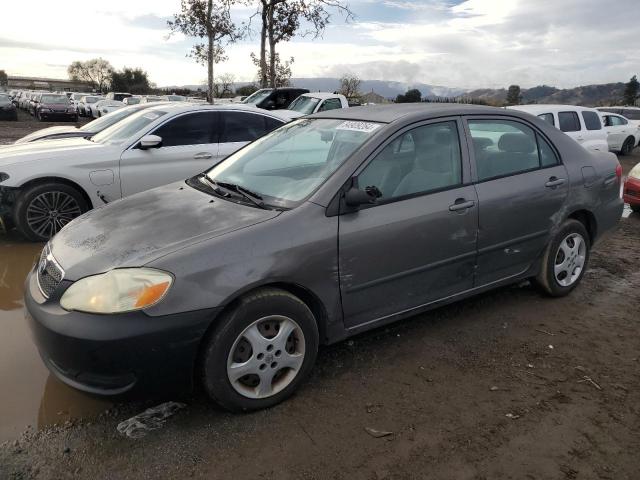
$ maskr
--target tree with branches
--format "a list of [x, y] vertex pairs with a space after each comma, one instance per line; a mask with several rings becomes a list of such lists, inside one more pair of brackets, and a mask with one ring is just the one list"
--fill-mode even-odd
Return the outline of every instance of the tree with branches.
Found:
[[108, 61], [101, 58], [96, 58], [84, 62], [80, 61], [73, 61], [67, 70], [70, 79], [76, 81], [84, 81], [90, 83], [97, 91], [101, 92], [109, 87], [111, 76], [114, 70]]
[[[259, 82], [261, 87], [275, 86], [279, 68], [290, 68], [291, 61], [278, 65], [279, 58], [276, 49], [279, 43], [290, 41], [295, 35], [321, 37], [330, 21], [332, 11], [337, 11], [348, 21], [354, 18], [354, 14], [346, 3], [339, 0], [259, 0], [258, 9], [254, 15], [260, 17], [261, 21], [259, 62], [258, 66], [260, 74]], [[309, 26], [305, 31], [299, 32], [303, 22]]]
[[640, 83], [638, 80], [636, 75], [634, 75], [629, 82], [625, 84], [625, 88], [623, 96], [623, 101], [625, 105], [633, 106], [640, 93]]
[[[275, 88], [282, 87], [286, 87], [291, 85], [290, 81], [292, 74], [291, 66], [294, 62], [294, 58], [290, 56], [289, 60], [281, 61], [278, 53], [276, 53], [274, 65], [275, 69], [275, 77], [271, 78], [270, 72], [266, 72], [269, 79], [267, 85]], [[264, 72], [261, 60], [252, 52], [251, 57], [252, 61], [257, 68], [257, 75], [258, 81], [261, 81]], [[270, 66], [266, 68], [270, 70]], [[269, 60], [269, 65], [272, 65]]]
[[341, 77], [340, 82], [340, 88], [339, 93], [343, 95], [348, 99], [356, 99], [360, 97], [360, 89], [361, 81], [359, 77], [355, 75], [346, 74]]
[[174, 19], [167, 22], [172, 34], [178, 32], [188, 36], [204, 40], [200, 43], [196, 44], [188, 55], [193, 58], [199, 63], [207, 66], [207, 96], [210, 103], [214, 101], [215, 84], [214, 79], [214, 65], [226, 59], [225, 48], [229, 43], [233, 43], [240, 38], [240, 33], [231, 18], [230, 9], [235, 0], [181, 0], [181, 12], [174, 15]]
[[235, 80], [235, 75], [231, 73], [225, 73], [217, 76], [216, 87], [216, 92], [218, 97], [222, 98], [229, 97], [233, 96], [233, 88]]

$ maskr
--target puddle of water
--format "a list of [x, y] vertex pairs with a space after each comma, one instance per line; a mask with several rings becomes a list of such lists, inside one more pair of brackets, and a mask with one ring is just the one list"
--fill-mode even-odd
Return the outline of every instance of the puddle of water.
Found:
[[17, 437], [29, 424], [33, 428], [38, 428], [72, 419], [82, 418], [96, 414], [109, 407], [109, 402], [89, 396], [68, 387], [52, 376], [44, 366], [32, 341], [29, 328], [24, 318], [23, 307], [23, 284], [27, 274], [42, 248], [41, 244], [27, 243], [15, 237], [0, 234], [0, 390], [0, 443]]

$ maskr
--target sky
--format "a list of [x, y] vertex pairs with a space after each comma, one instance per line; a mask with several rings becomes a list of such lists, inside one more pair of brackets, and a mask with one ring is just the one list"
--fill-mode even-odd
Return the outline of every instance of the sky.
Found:
[[[294, 57], [293, 77], [339, 77], [346, 73], [357, 74], [361, 79], [422, 83], [462, 88], [496, 88], [516, 84], [527, 87], [543, 84], [564, 88], [588, 84], [627, 81], [633, 74], [640, 74], [640, 47], [638, 34], [639, 0], [617, 0], [613, 2], [598, 0], [347, 0], [356, 18], [348, 23], [335, 11], [331, 23], [321, 38], [300, 37], [278, 47], [281, 57]], [[5, 0], [4, 11], [24, 12], [23, 21], [4, 21], [0, 34], [0, 68], [13, 75], [67, 78], [66, 68], [72, 61], [103, 57], [116, 68], [139, 67], [147, 71], [151, 80], [159, 86], [201, 84], [206, 77], [206, 69], [186, 56], [195, 40], [178, 35], [169, 36], [167, 22], [179, 9], [181, 0], [20, 0]], [[228, 61], [216, 66], [216, 74], [232, 73], [238, 81], [254, 81], [255, 69], [250, 59], [250, 52], [258, 53], [259, 39], [257, 33], [227, 48]], [[233, 17], [239, 23], [248, 19], [256, 7], [241, 6], [233, 8]]]

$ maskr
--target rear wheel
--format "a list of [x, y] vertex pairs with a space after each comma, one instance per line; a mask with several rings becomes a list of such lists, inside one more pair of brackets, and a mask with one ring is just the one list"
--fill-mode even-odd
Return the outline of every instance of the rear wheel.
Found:
[[546, 293], [555, 297], [565, 296], [571, 292], [580, 282], [587, 267], [590, 253], [590, 242], [588, 233], [582, 223], [576, 220], [570, 219], [565, 222], [549, 244], [542, 259], [542, 263], [539, 274], [535, 277], [535, 283]]
[[240, 299], [237, 306], [219, 318], [219, 323], [207, 338], [202, 357], [201, 368], [203, 386], [211, 398], [224, 408], [233, 411], [251, 411], [270, 407], [281, 402], [291, 395], [310, 372], [316, 359], [319, 340], [317, 325], [314, 317], [307, 305], [294, 295], [280, 289], [266, 288]]
[[69, 222], [88, 210], [89, 206], [81, 193], [71, 186], [53, 182], [37, 184], [26, 189], [19, 195], [14, 208], [14, 221], [19, 231], [28, 239], [32, 241], [46, 241], [57, 233]]
[[621, 150], [621, 155], [626, 156], [631, 155], [635, 145], [635, 141], [634, 137], [630, 137], [625, 140]]

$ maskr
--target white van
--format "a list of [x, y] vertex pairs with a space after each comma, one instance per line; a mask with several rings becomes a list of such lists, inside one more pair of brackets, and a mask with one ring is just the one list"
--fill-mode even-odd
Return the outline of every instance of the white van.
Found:
[[568, 105], [550, 105], [537, 104], [533, 105], [522, 105], [507, 107], [513, 109], [529, 113], [537, 116], [550, 123], [571, 137], [579, 143], [585, 148], [589, 150], [601, 152], [609, 152], [609, 147], [607, 137], [607, 133], [603, 127], [601, 116], [598, 110], [591, 108]]

